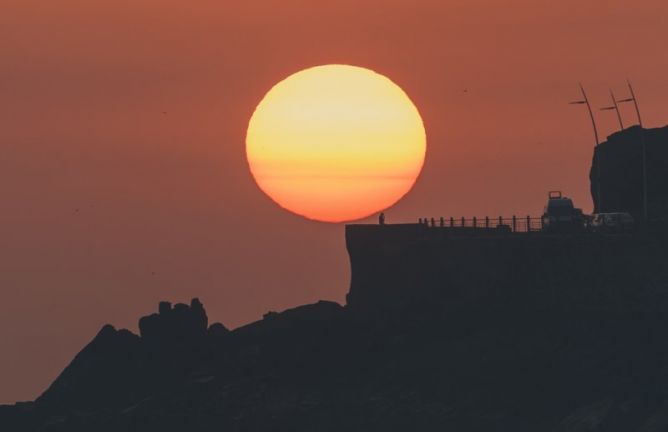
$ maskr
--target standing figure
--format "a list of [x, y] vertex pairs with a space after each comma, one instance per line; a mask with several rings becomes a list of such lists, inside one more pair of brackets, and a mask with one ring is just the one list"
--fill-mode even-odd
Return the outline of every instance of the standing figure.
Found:
[[379, 225], [385, 225], [385, 216], [383, 212], [381, 212], [379, 216]]

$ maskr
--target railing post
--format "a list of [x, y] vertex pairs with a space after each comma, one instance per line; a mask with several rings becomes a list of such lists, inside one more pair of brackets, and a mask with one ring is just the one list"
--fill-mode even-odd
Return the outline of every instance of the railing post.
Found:
[[440, 227], [444, 227], [444, 217], [440, 217]]
[[435, 227], [435, 220], [432, 216], [431, 221], [431, 226], [434, 227]]
[[473, 220], [473, 228], [477, 228], [477, 217], [474, 216], [472, 222]]
[[466, 226], [465, 217], [462, 217], [461, 220], [461, 226], [464, 227]]
[[486, 216], [485, 219], [485, 228], [489, 228], [490, 226], [490, 220], [488, 216]]
[[498, 221], [498, 225], [496, 226], [502, 226], [503, 224], [503, 220], [502, 216], [499, 216]]
[[530, 233], [531, 231], [531, 217], [528, 215], [526, 219], [527, 221], [527, 232]]
[[516, 215], [513, 215], [512, 218], [512, 228], [513, 232], [517, 232], [517, 220]]
[[454, 227], [454, 218], [452, 217], [450, 217], [450, 226], [451, 228]]

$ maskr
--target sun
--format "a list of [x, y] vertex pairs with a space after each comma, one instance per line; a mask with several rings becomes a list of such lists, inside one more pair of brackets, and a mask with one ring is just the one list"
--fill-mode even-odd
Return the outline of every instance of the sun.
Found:
[[426, 134], [420, 114], [405, 92], [388, 78], [369, 69], [347, 65], [323, 65], [299, 71], [275, 85], [258, 105], [249, 122], [246, 139], [246, 153], [251, 172], [261, 190], [283, 208], [310, 219], [329, 222], [340, 222], [360, 219], [390, 207], [402, 198], [413, 186], [423, 166], [426, 149]]

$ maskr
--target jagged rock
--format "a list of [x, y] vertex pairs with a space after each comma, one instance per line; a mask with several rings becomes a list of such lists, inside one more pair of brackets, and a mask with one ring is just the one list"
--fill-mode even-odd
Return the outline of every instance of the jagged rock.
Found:
[[218, 322], [211, 324], [207, 330], [208, 334], [215, 336], [220, 336], [224, 335], [229, 334], [230, 331], [222, 324]]
[[161, 302], [159, 306], [159, 313], [142, 317], [139, 321], [140, 334], [143, 340], [151, 344], [176, 343], [182, 343], [187, 342], [204, 337], [207, 332], [208, 319], [206, 313], [202, 304], [198, 298], [193, 298], [190, 305], [179, 303], [172, 308], [171, 303], [167, 302]]
[[205, 310], [199, 299], [194, 298], [190, 305], [161, 302], [158, 307], [159, 313], [143, 317], [139, 323], [141, 337], [125, 329], [117, 330], [113, 325], [105, 325], [92, 340], [73, 360], [54, 382], [34, 403], [22, 404], [0, 409], [0, 430], [5, 430], [1, 424], [23, 425], [26, 430], [40, 429], [53, 430], [69, 430], [71, 426], [101, 410], [125, 409], [149, 398], [152, 392], [172, 385], [187, 375], [198, 361], [206, 346], [204, 339], [208, 336], [217, 336], [230, 333], [222, 324], [216, 323], [207, 329], [208, 321]]
[[164, 315], [168, 314], [171, 310], [172, 306], [171, 302], [165, 301], [161, 301], [159, 304], [159, 314]]
[[[668, 319], [664, 312], [619, 314], [599, 309], [596, 314], [520, 309], [481, 310], [454, 304], [438, 321], [409, 314], [395, 325], [377, 327], [349, 319], [352, 311], [329, 301], [275, 313], [269, 318], [230, 332], [224, 338], [202, 338], [175, 357], [172, 351], [155, 351], [151, 342], [106, 325], [42, 398], [32, 405], [0, 408], [0, 430], [16, 432], [161, 431], [358, 431], [453, 430], [465, 432], [497, 430], [528, 432], [547, 430], [596, 430], [611, 432], [663, 430], [668, 413], [668, 345], [664, 340]], [[225, 330], [222, 325], [211, 324], [209, 335]], [[185, 304], [168, 310], [192, 311]]]
[[94, 338], [73, 360], [53, 383], [37, 400], [39, 405], [62, 406], [86, 410], [101, 406], [122, 403], [139, 391], [136, 385], [140, 381], [141, 369], [141, 358], [140, 338], [126, 329], [116, 330], [112, 325], [105, 325]]

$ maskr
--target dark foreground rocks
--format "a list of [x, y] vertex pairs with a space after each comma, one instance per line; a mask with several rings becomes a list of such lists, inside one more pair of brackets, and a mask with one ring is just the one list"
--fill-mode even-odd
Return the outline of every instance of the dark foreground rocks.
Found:
[[278, 313], [268, 313], [263, 320], [230, 332], [221, 324], [208, 325], [203, 306], [195, 299], [190, 306], [161, 304], [160, 313], [141, 320], [141, 337], [106, 325], [41, 397], [33, 402], [0, 407], [0, 431], [470, 431], [662, 431], [668, 429], [668, 317], [661, 312], [663, 306], [641, 309], [510, 310], [500, 305], [483, 309], [460, 305], [439, 314], [417, 314], [371, 322], [332, 302], [322, 302]]

